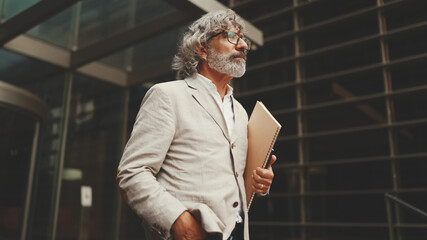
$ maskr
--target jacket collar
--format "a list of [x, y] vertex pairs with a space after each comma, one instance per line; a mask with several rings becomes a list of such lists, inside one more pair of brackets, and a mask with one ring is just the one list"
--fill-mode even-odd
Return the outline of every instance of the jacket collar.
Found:
[[[212, 118], [221, 129], [224, 135], [230, 143], [231, 142], [230, 135], [229, 137], [227, 126], [224, 117], [220, 108], [212, 95], [208, 93], [207, 89], [203, 86], [201, 81], [200, 76], [196, 75], [185, 80], [188, 86], [193, 97], [204, 109]], [[237, 118], [235, 110], [235, 123]], [[233, 99], [233, 105], [235, 100]], [[233, 133], [236, 128], [235, 126]]]

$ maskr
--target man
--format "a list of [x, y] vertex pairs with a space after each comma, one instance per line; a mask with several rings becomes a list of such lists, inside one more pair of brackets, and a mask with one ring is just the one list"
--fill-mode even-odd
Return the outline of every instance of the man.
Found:
[[[125, 200], [142, 219], [146, 234], [148, 239], [189, 239], [193, 240], [206, 239], [249, 239], [247, 207], [243, 176], [246, 162], [247, 146], [247, 130], [248, 116], [243, 107], [233, 98], [232, 89], [227, 83], [233, 78], [242, 76], [245, 71], [246, 56], [250, 43], [243, 35], [244, 26], [242, 20], [231, 9], [206, 14], [192, 24], [184, 35], [173, 65], [179, 80], [155, 85], [149, 90], [143, 100], [130, 138], [126, 146], [118, 171], [119, 187]], [[268, 169], [258, 169], [254, 171], [252, 184], [255, 192], [259, 194], [266, 194], [274, 177], [271, 166], [275, 159], [274, 155]]]

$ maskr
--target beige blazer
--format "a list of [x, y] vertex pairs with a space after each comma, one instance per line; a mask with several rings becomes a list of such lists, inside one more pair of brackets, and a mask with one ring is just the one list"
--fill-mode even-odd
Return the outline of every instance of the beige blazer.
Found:
[[248, 116], [243, 107], [233, 97], [233, 103], [235, 118], [235, 126], [230, 137], [226, 124], [219, 106], [201, 83], [200, 75], [188, 79], [158, 84], [152, 87], [147, 93], [143, 100], [130, 138], [125, 148], [124, 153], [118, 168], [118, 177], [119, 188], [125, 200], [138, 215], [143, 219], [143, 223], [148, 239], [171, 239], [170, 232], [171, 227], [176, 219], [183, 211], [188, 210], [200, 221], [203, 228], [210, 233], [222, 233], [224, 240], [230, 235], [235, 225], [237, 211], [240, 206], [236, 206], [239, 199], [243, 199], [243, 209], [245, 220], [244, 235], [246, 240], [249, 240], [247, 209], [243, 175], [246, 163], [247, 147], [247, 128]]

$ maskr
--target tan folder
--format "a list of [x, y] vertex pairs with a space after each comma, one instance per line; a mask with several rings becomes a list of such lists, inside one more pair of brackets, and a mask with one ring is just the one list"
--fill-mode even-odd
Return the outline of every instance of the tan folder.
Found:
[[252, 190], [252, 172], [258, 167], [265, 168], [278, 135], [282, 125], [276, 120], [262, 103], [262, 102], [257, 101], [248, 123], [248, 148], [246, 168], [244, 174], [247, 205], [249, 210], [250, 206], [255, 193]]

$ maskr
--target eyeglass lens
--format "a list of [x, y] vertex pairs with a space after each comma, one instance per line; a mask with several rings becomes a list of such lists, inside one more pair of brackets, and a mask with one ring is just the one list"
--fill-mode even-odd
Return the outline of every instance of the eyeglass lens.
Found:
[[240, 38], [241, 39], [247, 44], [248, 48], [249, 49], [250, 49], [251, 43], [251, 41], [245, 37], [241, 36], [240, 36], [236, 33], [231, 31], [227, 33], [227, 38], [230, 43], [237, 45]]

